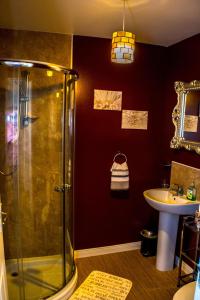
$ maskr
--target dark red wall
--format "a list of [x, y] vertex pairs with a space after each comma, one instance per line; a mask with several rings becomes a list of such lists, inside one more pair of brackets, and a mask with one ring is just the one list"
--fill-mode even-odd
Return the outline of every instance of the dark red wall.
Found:
[[[177, 102], [177, 97], [176, 93], [174, 89], [174, 81], [182, 81], [189, 82], [193, 80], [200, 80], [200, 33], [199, 35], [194, 36], [172, 46], [167, 49], [167, 56], [169, 69], [168, 76], [166, 83], [165, 98], [163, 109], [164, 109], [163, 118], [164, 125], [163, 137], [162, 156], [162, 160], [166, 160], [170, 161], [172, 160], [192, 166], [200, 168], [200, 156], [194, 152], [191, 152], [184, 149], [174, 150], [169, 148], [170, 141], [174, 133], [174, 126], [172, 122], [171, 116], [173, 109]], [[180, 233], [177, 244], [177, 254], [179, 254], [180, 248]], [[179, 233], [181, 228], [181, 221], [180, 226]]]
[[174, 160], [195, 167], [200, 168], [200, 156], [194, 152], [190, 152], [184, 149], [180, 150], [174, 150], [169, 148], [169, 144], [172, 137], [174, 133], [174, 127], [172, 123], [171, 114], [173, 109], [177, 102], [177, 97], [174, 88], [174, 81], [184, 81], [189, 82], [193, 80], [200, 80], [200, 33], [199, 35], [194, 36], [172, 46], [167, 49], [167, 56], [169, 63], [169, 72], [165, 94], [164, 109], [165, 111], [163, 120], [165, 124], [163, 134], [163, 146], [162, 148], [163, 160]]
[[[161, 157], [161, 148], [163, 125], [161, 112], [164, 100], [163, 91], [167, 73], [166, 62], [166, 48], [162, 47], [143, 44], [136, 44], [135, 63], [128, 65], [112, 64], [110, 59], [111, 39], [94, 38], [75, 36], [73, 48], [73, 67], [79, 72], [80, 78], [78, 82], [76, 100], [77, 104], [76, 129], [75, 202], [75, 248], [80, 249], [138, 241], [140, 230], [146, 226], [155, 224], [157, 220], [157, 214], [145, 201], [143, 197], [143, 190], [150, 188], [161, 185], [162, 162]], [[114, 90], [123, 92], [123, 109], [138, 110], [145, 110], [149, 111], [148, 130], [135, 130], [121, 129], [121, 112], [113, 111], [93, 110], [94, 89]], [[128, 156], [128, 164], [130, 172], [130, 190], [127, 198], [112, 196], [110, 192], [110, 173], [113, 157], [119, 149]]]

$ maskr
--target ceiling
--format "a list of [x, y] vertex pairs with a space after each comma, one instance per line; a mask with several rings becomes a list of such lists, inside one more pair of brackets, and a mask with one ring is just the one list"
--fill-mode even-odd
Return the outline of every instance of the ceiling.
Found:
[[[71, 33], [77, 35], [111, 38], [113, 31], [122, 30], [123, 6], [123, 0], [0, 0], [0, 27], [14, 29], [62, 33]], [[125, 21], [125, 30], [136, 33], [136, 41], [141, 42], [159, 45], [168, 46], [200, 32], [200, 0], [126, 0]]]

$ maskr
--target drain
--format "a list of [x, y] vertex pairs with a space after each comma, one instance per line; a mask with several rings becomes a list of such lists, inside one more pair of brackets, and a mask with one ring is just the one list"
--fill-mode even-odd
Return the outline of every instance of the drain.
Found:
[[18, 272], [15, 272], [11, 273], [11, 276], [16, 277], [19, 275]]

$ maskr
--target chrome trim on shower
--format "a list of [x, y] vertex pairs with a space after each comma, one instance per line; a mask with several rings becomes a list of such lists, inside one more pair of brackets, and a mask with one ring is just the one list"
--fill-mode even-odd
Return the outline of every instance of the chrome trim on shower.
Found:
[[78, 78], [78, 74], [75, 70], [66, 68], [66, 67], [60, 65], [49, 63], [39, 61], [29, 60], [14, 59], [10, 59], [4, 58], [5, 59], [0, 58], [0, 65], [4, 65], [12, 67], [26, 67], [30, 68], [34, 67], [37, 68], [41, 68], [54, 71], [62, 72], [65, 74], [74, 76], [76, 81]]
[[[37, 61], [13, 59], [6, 59], [0, 58], [0, 68], [2, 72], [5, 72], [5, 76], [11, 76], [11, 82], [10, 86], [5, 83], [5, 91], [15, 91], [14, 97], [15, 103], [11, 105], [17, 111], [16, 118], [18, 127], [16, 142], [16, 162], [12, 160], [12, 170], [8, 167], [7, 173], [0, 170], [0, 176], [9, 176], [16, 172], [12, 179], [14, 183], [14, 191], [16, 195], [15, 200], [17, 209], [15, 214], [17, 222], [15, 226], [18, 239], [16, 242], [17, 269], [20, 276], [19, 295], [21, 299], [25, 299], [26, 286], [26, 282], [31, 282], [41, 287], [49, 289], [48, 295], [42, 296], [38, 299], [51, 299], [60, 300], [69, 296], [75, 288], [77, 280], [77, 272], [74, 260], [73, 213], [73, 183], [71, 170], [75, 168], [70, 157], [70, 175], [66, 176], [68, 168], [67, 160], [69, 155], [73, 150], [73, 143], [70, 142], [70, 148], [66, 147], [69, 135], [74, 141], [74, 97], [75, 83], [79, 76], [76, 71], [58, 65]], [[59, 97], [54, 93], [49, 102], [59, 101], [59, 114], [58, 122], [61, 135], [59, 137], [59, 147], [58, 172], [55, 168], [56, 175], [47, 179], [49, 183], [48, 188], [52, 194], [49, 198], [49, 203], [55, 199], [59, 208], [56, 212], [56, 218], [59, 217], [59, 221], [55, 225], [59, 246], [59, 255], [61, 264], [59, 266], [59, 282], [57, 287], [49, 286], [47, 281], [37, 281], [37, 273], [33, 273], [29, 274], [24, 267], [24, 252], [22, 234], [24, 219], [20, 220], [23, 204], [20, 197], [23, 195], [24, 187], [28, 190], [25, 175], [20, 182], [19, 178], [22, 172], [26, 175], [29, 171], [30, 182], [30, 204], [34, 202], [32, 198], [32, 181], [33, 176], [32, 165], [33, 161], [32, 156], [32, 144], [38, 141], [36, 138], [40, 133], [37, 127], [41, 122], [36, 123], [36, 126], [31, 126], [27, 130], [26, 127], [42, 116], [38, 107], [32, 107], [33, 101], [31, 100], [37, 99], [38, 94], [43, 96], [47, 92], [47, 96], [57, 89], [59, 90]], [[25, 156], [19, 157], [20, 151], [30, 151], [30, 161], [24, 164]], [[47, 78], [47, 83], [43, 91], [40, 87], [40, 76]], [[58, 77], [58, 81], [48, 78], [48, 69]], [[31, 212], [34, 222], [38, 224], [35, 216]], [[12, 96], [12, 92], [8, 92], [5, 96]], [[31, 116], [32, 111], [38, 116]], [[46, 230], [43, 236], [48, 237]], [[53, 149], [50, 144], [49, 148], [52, 152]], [[54, 295], [48, 296], [54, 292], [58, 292]], [[47, 88], [50, 81], [51, 84], [49, 89]], [[27, 143], [31, 148], [26, 148]], [[45, 101], [48, 101], [48, 97], [45, 97]], [[33, 157], [37, 155], [35, 150]], [[50, 195], [44, 191], [46, 196]], [[51, 106], [51, 111], [55, 106]], [[46, 157], [44, 154], [44, 163]], [[35, 89], [32, 94], [33, 87]], [[47, 217], [45, 221], [47, 224]]]

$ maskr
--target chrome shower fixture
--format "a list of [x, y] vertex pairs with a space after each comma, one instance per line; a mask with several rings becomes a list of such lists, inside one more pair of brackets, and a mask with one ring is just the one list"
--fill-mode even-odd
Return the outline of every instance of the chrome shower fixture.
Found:
[[19, 85], [19, 94], [20, 112], [20, 124], [22, 128], [26, 127], [31, 123], [32, 123], [38, 119], [39, 118], [35, 116], [31, 116], [29, 113], [29, 102], [31, 98], [30, 91], [31, 91], [29, 77], [29, 72], [27, 71], [22, 71], [21, 73], [21, 77]]

